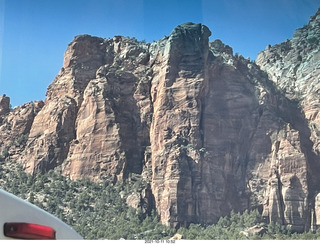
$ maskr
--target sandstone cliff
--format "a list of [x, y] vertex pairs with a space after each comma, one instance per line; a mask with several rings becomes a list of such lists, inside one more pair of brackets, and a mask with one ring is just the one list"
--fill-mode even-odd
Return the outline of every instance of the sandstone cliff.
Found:
[[[283, 202], [278, 215], [276, 218], [281, 217], [281, 221], [285, 224], [300, 225], [307, 220], [313, 228], [319, 225], [319, 221], [318, 198], [316, 197], [319, 192], [319, 174], [320, 170], [319, 143], [319, 119], [318, 115], [320, 106], [319, 100], [320, 56], [319, 42], [320, 38], [320, 8], [315, 16], [311, 17], [309, 23], [301, 28], [296, 30], [292, 39], [274, 46], [269, 46], [257, 56], [257, 63], [261, 68], [267, 72], [269, 77], [287, 98], [296, 103], [297, 110], [296, 115], [292, 114], [288, 114], [287, 120], [295, 131], [295, 135], [291, 134], [289, 142], [295, 149], [289, 157], [288, 151], [279, 154], [279, 150], [288, 150], [290, 145], [286, 146], [281, 149], [281, 145], [285, 142], [280, 142], [280, 148], [274, 143], [275, 151], [278, 156], [276, 168], [280, 171], [274, 178], [281, 190], [278, 193], [277, 202]], [[269, 199], [273, 199], [272, 192], [274, 187], [270, 186]], [[286, 156], [287, 159], [283, 160], [281, 154]], [[275, 216], [270, 215], [270, 220], [273, 220]], [[270, 209], [272, 203], [269, 202]], [[299, 117], [295, 116], [300, 113]]]
[[32, 102], [19, 106], [15, 108], [10, 111], [10, 98], [4, 95], [0, 99], [0, 153], [0, 157], [1, 161], [7, 158], [13, 160], [17, 159], [23, 153], [27, 139], [35, 117], [40, 110], [43, 106], [43, 102], [41, 101]]
[[[250, 208], [259, 208], [267, 220], [291, 226], [293, 230], [302, 231], [320, 225], [319, 174], [319, 124], [318, 117], [319, 51], [318, 46], [320, 13], [318, 12], [305, 27], [297, 30], [293, 38], [284, 43], [269, 47], [259, 54], [256, 63], [233, 54], [232, 48], [217, 40], [209, 42], [210, 30], [202, 24], [186, 23], [176, 27], [169, 36], [151, 44], [120, 36], [106, 39], [85, 35], [75, 37], [66, 50], [63, 67], [48, 89], [45, 102], [34, 102], [16, 108], [10, 112], [8, 98], [4, 95], [0, 100], [0, 120], [2, 159], [15, 160], [23, 165], [27, 172], [34, 174], [43, 172], [54, 168], [72, 179], [87, 178], [98, 181], [109, 179], [114, 181], [125, 180], [133, 173], [142, 176], [147, 182], [147, 187], [140, 193], [133, 194], [126, 202], [136, 207], [156, 208], [164, 224], [176, 227], [194, 222], [199, 223], [215, 223], [219, 217], [229, 214], [231, 210], [240, 211]], [[21, 135], [19, 146], [13, 144]]]

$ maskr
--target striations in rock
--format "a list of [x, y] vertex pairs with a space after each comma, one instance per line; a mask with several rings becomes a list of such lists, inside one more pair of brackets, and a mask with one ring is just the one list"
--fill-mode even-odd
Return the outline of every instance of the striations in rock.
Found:
[[115, 36], [112, 40], [84, 35], [75, 37], [66, 50], [63, 67], [48, 89], [45, 102], [29, 103], [10, 111], [9, 98], [5, 96], [0, 97], [0, 122], [2, 159], [13, 159], [22, 164], [27, 172], [35, 174], [55, 168], [72, 179], [87, 178], [97, 181], [110, 180], [114, 181], [129, 180], [132, 174], [138, 175], [148, 182], [143, 192], [133, 192], [125, 201], [135, 208], [156, 208], [163, 223], [177, 228], [192, 223], [214, 223], [222, 216], [229, 214], [231, 210], [240, 211], [257, 207], [268, 221], [276, 221], [298, 231], [320, 227], [320, 180], [319, 156], [320, 134], [319, 65], [320, 11], [310, 19], [309, 24], [296, 31], [292, 39], [264, 50], [258, 56], [256, 63], [233, 54], [232, 48], [217, 40], [209, 42], [210, 30], [202, 24], [187, 23], [177, 26], [168, 37], [152, 43], [139, 42], [134, 38]]
[[[9, 156], [11, 161], [16, 161], [20, 155], [24, 155], [25, 145], [28, 138], [31, 127], [37, 114], [42, 108], [44, 104], [42, 101], [40, 101], [27, 103], [23, 105], [15, 107], [13, 110], [9, 111], [4, 115], [0, 115], [0, 155], [2, 159], [3, 159]], [[7, 96], [8, 102], [8, 108], [10, 108], [10, 100]]]
[[[262, 70], [266, 71], [269, 77], [284, 95], [294, 103], [296, 103], [296, 112], [287, 113], [286, 119], [291, 125], [290, 131], [286, 131], [287, 140], [283, 141], [278, 139], [274, 147], [274, 153], [278, 155], [275, 161], [277, 165], [278, 174], [277, 178], [280, 191], [277, 193], [282, 200], [279, 216], [283, 224], [291, 225], [296, 230], [301, 231], [319, 226], [318, 203], [319, 205], [317, 196], [320, 191], [320, 157], [319, 152], [320, 148], [319, 119], [320, 99], [319, 101], [320, 81], [320, 8], [315, 16], [311, 17], [309, 23], [303, 27], [295, 31], [292, 39], [274, 46], [268, 46], [265, 51], [260, 52], [257, 59], [257, 63]], [[269, 194], [273, 194], [275, 187], [271, 184], [268, 188]], [[270, 220], [275, 220], [275, 215], [269, 214]], [[269, 201], [269, 207], [264, 209], [270, 212], [272, 208]]]

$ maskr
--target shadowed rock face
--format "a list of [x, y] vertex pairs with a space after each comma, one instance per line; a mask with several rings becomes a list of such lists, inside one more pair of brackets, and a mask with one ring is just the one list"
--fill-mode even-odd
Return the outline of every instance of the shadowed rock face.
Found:
[[[31, 102], [17, 107], [10, 111], [10, 105], [8, 100], [8, 111], [5, 115], [0, 115], [0, 152], [2, 157], [9, 157], [11, 161], [14, 161], [23, 153], [28, 136], [35, 117], [37, 113], [41, 110], [44, 105], [42, 101]], [[6, 98], [9, 100], [9, 97]]]
[[8, 113], [10, 110], [10, 98], [5, 95], [2, 95], [0, 98], [0, 115], [4, 115]]
[[[319, 103], [319, 81], [320, 73], [319, 69], [320, 59], [320, 51], [319, 47], [320, 35], [320, 8], [315, 16], [311, 17], [309, 23], [303, 27], [296, 30], [292, 39], [274, 46], [268, 46], [265, 51], [260, 52], [257, 59], [257, 63], [261, 68], [267, 72], [269, 77], [287, 98], [297, 103], [299, 109], [295, 112], [287, 115], [287, 121], [290, 121], [292, 128], [298, 132], [292, 133], [287, 133], [285, 141], [281, 140], [279, 146], [274, 149], [277, 156], [277, 170], [279, 170], [278, 180], [281, 191], [279, 197], [283, 199], [282, 208], [282, 223], [292, 225], [293, 229], [301, 231], [311, 226], [313, 228], [319, 225], [319, 217], [314, 207], [319, 205], [316, 195], [320, 192], [319, 185], [320, 160], [319, 153]], [[310, 223], [305, 225], [306, 221]]]
[[[3, 143], [1, 149], [8, 149], [9, 141], [15, 138], [11, 132], [12, 126], [28, 137], [20, 149], [6, 153], [6, 158], [14, 158], [24, 166], [26, 171], [34, 174], [58, 167], [62, 173], [72, 179], [87, 178], [98, 181], [109, 179], [116, 181], [128, 179], [132, 173], [140, 175], [149, 183], [143, 192], [134, 194], [126, 201], [137, 209], [145, 204], [149, 208], [156, 208], [163, 223], [174, 227], [185, 226], [191, 223], [214, 223], [222, 216], [229, 214], [231, 210], [239, 211], [258, 207], [267, 221], [274, 221], [291, 226], [294, 230], [301, 231], [318, 226], [320, 220], [318, 134], [317, 78], [310, 74], [307, 79], [303, 74], [310, 70], [317, 75], [317, 46], [300, 44], [310, 35], [318, 36], [318, 13], [305, 28], [297, 30], [293, 39], [285, 43], [269, 47], [258, 56], [257, 62], [260, 66], [238, 55], [233, 56], [232, 48], [217, 40], [209, 43], [210, 30], [205, 25], [188, 23], [176, 27], [169, 36], [151, 44], [120, 36], [109, 40], [85, 35], [75, 37], [66, 50], [63, 67], [48, 89], [44, 104], [31, 103], [13, 111], [0, 114]], [[292, 89], [291, 74], [296, 69], [296, 84], [306, 88], [312, 83], [314, 88], [299, 93], [296, 87]], [[307, 54], [301, 58], [294, 56], [298, 52]], [[287, 73], [281, 67], [281, 61], [286, 67]]]

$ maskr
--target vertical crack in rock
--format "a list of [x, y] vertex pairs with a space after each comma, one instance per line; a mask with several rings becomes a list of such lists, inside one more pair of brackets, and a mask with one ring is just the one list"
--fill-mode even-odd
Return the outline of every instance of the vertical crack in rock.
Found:
[[154, 112], [150, 134], [152, 154], [152, 190], [154, 194], [157, 208], [160, 214], [163, 223], [176, 227], [180, 225], [185, 225], [196, 218], [197, 209], [195, 207], [197, 191], [195, 182], [196, 174], [200, 173], [196, 169], [201, 166], [199, 150], [202, 146], [202, 140], [200, 135], [201, 99], [202, 90], [207, 80], [206, 76], [208, 49], [208, 38], [211, 33], [206, 27], [200, 24], [187, 23], [178, 27], [174, 30], [166, 41], [163, 51], [158, 57], [160, 64], [154, 68], [156, 74], [153, 79], [152, 84], [152, 93]]
[[262, 69], [266, 71], [269, 77], [276, 85], [287, 100], [284, 104], [280, 104], [280, 110], [284, 116], [284, 120], [291, 124], [293, 129], [299, 132], [299, 137], [296, 142], [292, 141], [292, 145], [299, 145], [303, 158], [299, 160], [299, 157], [287, 164], [286, 171], [281, 177], [281, 181], [289, 185], [284, 198], [284, 220], [286, 225], [292, 226], [292, 230], [301, 231], [308, 230], [310, 227], [315, 228], [318, 217], [314, 215], [317, 195], [320, 191], [319, 186], [319, 176], [320, 164], [318, 127], [319, 121], [318, 115], [319, 103], [318, 99], [319, 81], [319, 71], [318, 67], [320, 61], [319, 50], [320, 30], [319, 26], [320, 18], [320, 9], [310, 20], [308, 24], [303, 27], [296, 30], [291, 40], [272, 46], [269, 45], [264, 51], [260, 52], [257, 58], [257, 63]]

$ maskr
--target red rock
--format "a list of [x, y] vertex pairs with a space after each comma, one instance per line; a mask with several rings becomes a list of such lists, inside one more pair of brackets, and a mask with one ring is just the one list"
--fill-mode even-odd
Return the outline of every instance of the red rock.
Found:
[[[156, 207], [162, 222], [173, 227], [185, 226], [191, 223], [214, 223], [222, 216], [228, 215], [231, 210], [240, 211], [250, 208], [261, 207], [266, 220], [291, 226], [293, 230], [302, 231], [319, 225], [319, 157], [318, 81], [318, 50], [310, 41], [304, 46], [303, 35], [317, 36], [319, 15], [315, 15], [307, 26], [298, 30], [292, 40], [268, 48], [259, 55], [257, 62], [261, 67], [238, 55], [233, 56], [232, 49], [218, 40], [209, 43], [210, 30], [205, 25], [188, 23], [176, 27], [169, 36], [151, 44], [120, 36], [109, 40], [85, 35], [76, 37], [69, 45], [65, 54], [63, 67], [48, 89], [44, 104], [27, 105], [27, 109], [19, 108], [17, 114], [5, 112], [1, 114], [2, 149], [6, 149], [14, 134], [11, 129], [29, 135], [26, 143], [17, 150], [12, 150], [9, 157], [18, 158], [28, 172], [36, 174], [59, 166], [63, 174], [73, 179], [88, 178], [97, 181], [107, 180], [120, 181], [128, 178], [131, 173], [140, 175], [147, 183], [147, 187], [128, 198], [128, 203], [137, 208], [141, 207], [138, 203], [140, 197], [147, 208]], [[2, 107], [7, 109], [6, 102]]]

